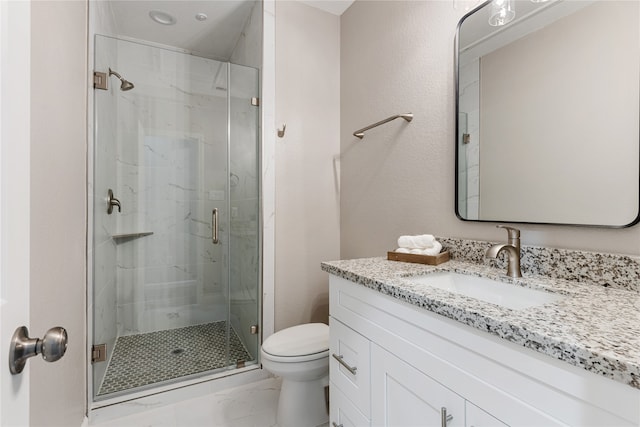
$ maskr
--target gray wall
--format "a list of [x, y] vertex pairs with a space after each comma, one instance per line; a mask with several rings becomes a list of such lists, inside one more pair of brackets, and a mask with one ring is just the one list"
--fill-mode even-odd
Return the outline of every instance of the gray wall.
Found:
[[294, 1], [277, 1], [276, 6], [276, 126], [287, 125], [284, 138], [276, 138], [275, 160], [276, 164], [276, 227], [275, 330], [311, 321], [328, 322], [328, 283], [326, 275], [320, 269], [320, 261], [340, 259], [339, 193], [338, 189], [339, 157], [340, 38], [339, 17]]
[[[454, 9], [454, 1], [356, 1], [341, 17], [341, 258], [381, 256], [394, 247], [399, 234], [430, 233], [445, 236], [496, 241], [506, 240], [504, 231], [495, 229], [492, 223], [468, 223], [457, 219], [454, 213], [454, 147], [455, 129], [454, 64], [453, 46], [457, 22], [465, 12], [461, 9]], [[640, 230], [638, 226], [625, 229], [597, 229], [562, 226], [520, 225], [523, 244], [640, 255]], [[396, 121], [371, 131], [360, 141], [350, 135], [354, 130], [391, 115], [406, 111], [414, 112], [416, 118], [409, 124]]]

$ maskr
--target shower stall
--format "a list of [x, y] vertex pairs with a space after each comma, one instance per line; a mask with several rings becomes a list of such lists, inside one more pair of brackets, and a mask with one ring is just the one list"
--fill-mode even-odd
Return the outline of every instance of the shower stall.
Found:
[[95, 71], [93, 173], [89, 183], [93, 220], [92, 257], [92, 368], [93, 400], [102, 400], [206, 375], [257, 365], [260, 345], [260, 248], [259, 73], [258, 69], [192, 55], [188, 52], [133, 40], [97, 35], [95, 39], [94, 66]]

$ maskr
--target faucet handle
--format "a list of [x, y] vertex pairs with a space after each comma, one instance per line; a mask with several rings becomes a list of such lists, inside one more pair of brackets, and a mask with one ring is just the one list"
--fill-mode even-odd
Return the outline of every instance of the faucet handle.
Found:
[[519, 239], [520, 235], [520, 230], [516, 228], [504, 225], [496, 225], [496, 228], [502, 228], [507, 230], [509, 239]]

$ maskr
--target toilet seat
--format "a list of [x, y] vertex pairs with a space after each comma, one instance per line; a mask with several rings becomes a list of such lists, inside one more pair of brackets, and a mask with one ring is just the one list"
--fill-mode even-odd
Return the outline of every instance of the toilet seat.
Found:
[[328, 356], [329, 350], [329, 328], [326, 324], [320, 323], [310, 323], [296, 326], [284, 329], [272, 335], [263, 342], [262, 349], [264, 357], [274, 361], [285, 362], [300, 362], [318, 359]]
[[305, 362], [327, 358], [329, 354], [329, 350], [322, 352], [309, 355], [299, 356], [281, 356], [273, 355], [268, 353], [263, 350], [262, 353], [262, 358], [268, 360], [275, 362], [288, 363], [298, 363]]

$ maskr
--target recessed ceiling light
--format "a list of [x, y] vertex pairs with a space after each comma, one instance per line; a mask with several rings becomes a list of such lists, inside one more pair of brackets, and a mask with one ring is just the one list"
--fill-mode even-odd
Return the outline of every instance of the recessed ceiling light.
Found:
[[195, 19], [199, 21], [204, 21], [209, 17], [204, 13], [198, 13], [195, 15]]
[[177, 22], [176, 18], [171, 15], [168, 13], [156, 10], [153, 10], [149, 12], [149, 14], [150, 18], [154, 21], [160, 24], [165, 25], [172, 25], [176, 23]]

